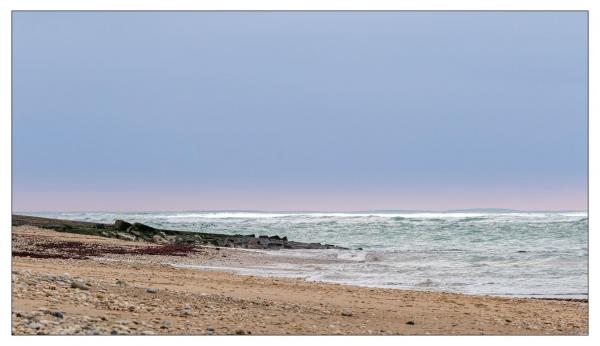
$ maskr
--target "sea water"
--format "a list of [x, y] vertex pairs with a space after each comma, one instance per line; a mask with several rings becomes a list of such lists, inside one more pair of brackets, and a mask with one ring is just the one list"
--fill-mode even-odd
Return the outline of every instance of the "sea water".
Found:
[[349, 248], [351, 250], [292, 250], [264, 251], [275, 256], [281, 255], [303, 257], [309, 259], [332, 259], [314, 264], [278, 265], [248, 268], [238, 268], [240, 273], [306, 278], [311, 280], [380, 287], [511, 296], [578, 298], [588, 298], [588, 212], [358, 212], [354, 213], [290, 212], [284, 213], [258, 212], [212, 211], [203, 212], [110, 213], [102, 212], [46, 213], [25, 213], [31, 215], [86, 221], [113, 223], [116, 218], [166, 229], [233, 234], [279, 235], [295, 241], [327, 243]]

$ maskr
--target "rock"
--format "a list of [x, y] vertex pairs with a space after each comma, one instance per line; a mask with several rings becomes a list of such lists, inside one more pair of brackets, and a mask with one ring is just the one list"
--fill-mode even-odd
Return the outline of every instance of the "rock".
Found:
[[140, 232], [132, 228], [130, 231], [131, 234], [134, 235], [139, 238], [143, 238], [143, 234]]
[[34, 322], [28, 324], [28, 327], [32, 329], [39, 329], [43, 327], [44, 326], [40, 323]]
[[142, 331], [141, 334], [142, 335], [156, 335], [156, 333], [153, 333], [155, 332], [148, 330], [144, 330], [146, 331]]
[[244, 330], [239, 329], [235, 331], [235, 334], [238, 335], [244, 335], [246, 334]]
[[61, 319], [64, 318], [64, 314], [62, 312], [58, 311], [49, 311], [48, 314], [50, 315]]
[[118, 279], [117, 278], [116, 283], [117, 285], [123, 287], [127, 285], [126, 281]]
[[135, 241], [136, 239], [137, 238], [133, 235], [127, 234], [128, 233], [117, 232], [116, 234], [119, 239], [130, 241]]
[[116, 220], [114, 224], [114, 228], [118, 231], [127, 231], [128, 228], [132, 226], [133, 225], [125, 221], [119, 219], [117, 220]]
[[77, 288], [83, 290], [89, 290], [89, 288], [84, 282], [80, 281], [73, 281], [70, 287], [73, 288]]
[[158, 231], [154, 228], [150, 226], [145, 225], [140, 223], [135, 223], [127, 230], [130, 232], [135, 231], [147, 234], [156, 234], [157, 232]]
[[351, 316], [353, 315], [352, 310], [348, 309], [344, 309], [341, 311], [341, 315], [344, 316]]
[[162, 244], [163, 243], [169, 243], [169, 240], [162, 237], [158, 235], [154, 235], [152, 238], [152, 241], [156, 243]]
[[407, 321], [406, 324], [409, 325], [415, 325], [415, 322], [413, 321]]
[[170, 328], [172, 324], [171, 321], [167, 320], [165, 320], [161, 322], [161, 327], [159, 328], [165, 329]]
[[146, 291], [147, 293], [151, 293], [153, 294], [157, 293], [157, 289], [155, 288], [149, 287], [151, 288], [147, 288]]

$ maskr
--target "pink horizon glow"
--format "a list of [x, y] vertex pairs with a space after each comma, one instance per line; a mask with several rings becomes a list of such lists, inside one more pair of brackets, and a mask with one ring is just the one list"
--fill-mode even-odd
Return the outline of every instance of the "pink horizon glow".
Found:
[[482, 208], [502, 208], [522, 210], [587, 210], [587, 189], [559, 188], [550, 190], [504, 189], [490, 189], [475, 191], [469, 191], [457, 189], [440, 189], [428, 191], [400, 191], [384, 194], [379, 191], [351, 192], [345, 191], [325, 192], [257, 191], [244, 190], [238, 191], [208, 191], [198, 192], [166, 191], [136, 191], [132, 189], [128, 191], [62, 191], [58, 194], [49, 191], [21, 192], [13, 194], [13, 212], [26, 211], [173, 211], [200, 210], [251, 210], [274, 211], [355, 211], [378, 210], [426, 210], [439, 211], [453, 209]]

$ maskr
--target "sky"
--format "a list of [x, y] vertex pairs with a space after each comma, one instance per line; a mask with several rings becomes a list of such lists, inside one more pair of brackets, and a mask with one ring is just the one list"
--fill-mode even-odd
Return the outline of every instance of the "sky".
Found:
[[510, 208], [524, 210], [587, 210], [588, 129], [587, 122], [587, 13], [578, 12], [13, 12], [12, 48], [13, 211], [308, 210], [438, 210], [468, 208]]

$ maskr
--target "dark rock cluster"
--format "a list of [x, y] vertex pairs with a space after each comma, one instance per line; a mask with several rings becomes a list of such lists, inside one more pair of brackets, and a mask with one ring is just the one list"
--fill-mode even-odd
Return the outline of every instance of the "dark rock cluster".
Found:
[[13, 226], [27, 225], [50, 229], [61, 232], [66, 232], [114, 238], [130, 241], [141, 241], [165, 244], [212, 245], [212, 246], [257, 249], [345, 249], [330, 244], [308, 243], [289, 241], [287, 237], [260, 235], [232, 235], [197, 232], [188, 232], [159, 229], [139, 223], [130, 223], [123, 220], [116, 220], [114, 224], [107, 224], [36, 217], [17, 215], [13, 215], [12, 220]]

